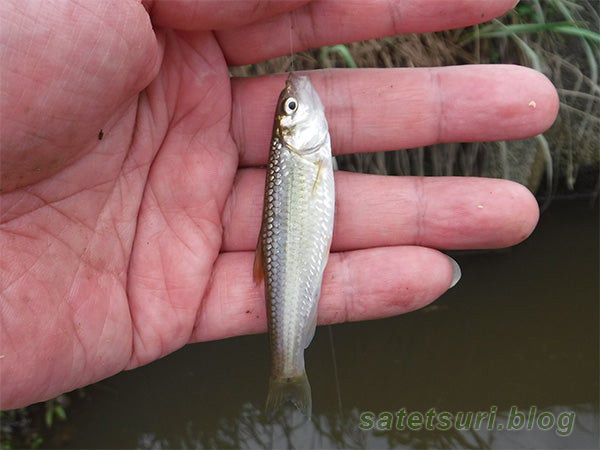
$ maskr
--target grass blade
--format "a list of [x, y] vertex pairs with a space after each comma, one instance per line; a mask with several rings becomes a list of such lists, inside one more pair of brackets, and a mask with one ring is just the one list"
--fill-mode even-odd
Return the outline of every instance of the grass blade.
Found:
[[353, 68], [357, 68], [357, 64], [346, 46], [342, 44], [339, 45], [322, 47], [319, 58], [320, 58], [322, 64], [326, 66], [330, 66], [329, 61], [329, 52], [337, 52], [343, 59], [347, 67]]

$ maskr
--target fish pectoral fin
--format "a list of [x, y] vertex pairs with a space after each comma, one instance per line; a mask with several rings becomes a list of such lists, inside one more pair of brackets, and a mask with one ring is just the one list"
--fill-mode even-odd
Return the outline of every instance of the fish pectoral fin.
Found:
[[321, 181], [323, 168], [324, 161], [323, 160], [319, 160], [314, 164], [316, 164], [318, 168], [314, 183], [313, 182], [312, 192], [313, 196], [315, 194]]
[[262, 229], [259, 236], [256, 249], [254, 262], [253, 267], [253, 281], [257, 284], [264, 280], [264, 261], [262, 247]]

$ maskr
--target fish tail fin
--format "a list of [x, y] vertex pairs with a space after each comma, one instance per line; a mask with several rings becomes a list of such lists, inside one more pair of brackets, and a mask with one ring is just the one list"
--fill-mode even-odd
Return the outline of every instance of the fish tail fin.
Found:
[[269, 382], [269, 390], [266, 403], [266, 415], [271, 420], [277, 412], [281, 409], [286, 402], [290, 402], [304, 415], [310, 419], [312, 412], [312, 407], [311, 390], [309, 382], [305, 372], [300, 375], [295, 377], [271, 378]]

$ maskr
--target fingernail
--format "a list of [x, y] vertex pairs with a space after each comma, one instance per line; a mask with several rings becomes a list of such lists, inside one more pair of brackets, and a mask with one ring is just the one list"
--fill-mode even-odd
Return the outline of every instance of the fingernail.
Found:
[[449, 259], [452, 266], [453, 272], [452, 280], [449, 289], [455, 286], [461, 278], [462, 275], [460, 267], [456, 261], [452, 258], [448, 256], [448, 260]]

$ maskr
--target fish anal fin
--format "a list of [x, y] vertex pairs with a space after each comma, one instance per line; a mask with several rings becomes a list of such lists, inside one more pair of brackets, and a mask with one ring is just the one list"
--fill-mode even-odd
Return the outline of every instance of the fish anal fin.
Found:
[[318, 310], [318, 302], [320, 297], [321, 287], [320, 285], [315, 291], [313, 295], [312, 304], [311, 309], [307, 318], [305, 333], [303, 339], [304, 348], [307, 348], [310, 344], [314, 337], [317, 324]]
[[[304, 348], [307, 348], [310, 344], [314, 337], [317, 324], [318, 308], [318, 304], [320, 299], [322, 283], [321, 285], [320, 283], [313, 293], [312, 302], [312, 306], [307, 319], [304, 338]], [[332, 240], [330, 237], [328, 244], [327, 250], [324, 254], [323, 261], [321, 269], [321, 284], [322, 282], [322, 275], [324, 271], [329, 257]]]

